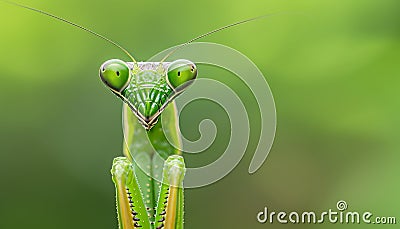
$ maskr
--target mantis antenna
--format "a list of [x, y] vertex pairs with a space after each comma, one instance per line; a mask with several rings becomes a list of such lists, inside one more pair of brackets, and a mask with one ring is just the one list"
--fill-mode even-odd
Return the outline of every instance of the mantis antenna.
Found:
[[44, 11], [34, 8], [24, 5], [10, 1], [4, 0], [0, 0], [1, 1], [17, 6], [39, 13], [44, 15], [49, 16], [55, 19], [66, 23], [85, 31], [90, 33], [112, 44], [123, 51], [124, 53], [128, 55], [131, 60], [135, 63], [137, 63], [135, 59], [133, 57], [127, 50], [117, 43], [106, 37], [89, 29], [84, 27], [80, 25], [60, 17]]
[[191, 43], [195, 41], [210, 35], [224, 30], [229, 28], [243, 24], [249, 22], [256, 20], [261, 19], [266, 17], [275, 15], [277, 13], [272, 13], [274, 14], [268, 14], [260, 16], [247, 19], [230, 24], [213, 30], [198, 36], [190, 40], [185, 43], [179, 45], [174, 49], [169, 52], [161, 61], [162, 62], [163, 62], [174, 53], [178, 50]]

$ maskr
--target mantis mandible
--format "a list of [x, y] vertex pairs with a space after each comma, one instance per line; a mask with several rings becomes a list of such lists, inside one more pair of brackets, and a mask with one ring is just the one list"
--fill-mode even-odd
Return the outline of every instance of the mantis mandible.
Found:
[[[174, 52], [188, 44], [201, 38], [228, 28], [267, 16], [252, 18], [224, 26], [194, 38], [172, 50], [159, 62], [137, 62], [128, 51], [115, 42], [82, 26], [41, 10], [9, 1], [3, 1], [48, 16], [76, 27], [92, 34], [112, 44], [122, 50], [133, 61], [127, 62], [116, 59], [109, 60], [102, 64], [99, 71], [100, 79], [113, 93], [123, 101], [123, 126], [125, 133], [124, 156], [115, 158], [112, 167], [111, 172], [116, 191], [116, 200], [119, 228], [123, 229], [146, 228], [182, 229], [184, 224], [183, 180], [185, 172], [185, 165], [181, 150], [173, 146], [180, 146], [180, 137], [177, 130], [178, 126], [178, 118], [174, 98], [187, 89], [197, 77], [197, 68], [195, 64], [188, 60], [181, 59], [166, 63], [167, 58]], [[158, 120], [161, 114], [167, 121], [164, 127]], [[173, 145], [168, 141], [166, 135], [172, 140]]]

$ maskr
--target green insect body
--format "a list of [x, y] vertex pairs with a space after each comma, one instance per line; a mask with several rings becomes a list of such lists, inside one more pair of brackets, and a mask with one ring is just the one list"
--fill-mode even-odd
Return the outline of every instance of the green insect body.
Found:
[[[123, 107], [124, 149], [124, 157], [118, 157], [114, 159], [111, 171], [112, 177], [116, 190], [116, 199], [119, 229], [133, 229], [137, 228], [150, 229], [183, 229], [183, 180], [185, 172], [185, 163], [179, 149], [181, 145], [178, 127], [178, 118], [176, 108], [173, 99], [185, 90], [197, 77], [197, 69], [194, 63], [187, 60], [178, 60], [171, 62], [164, 62], [169, 56], [177, 50], [192, 42], [219, 31], [265, 17], [269, 15], [252, 18], [227, 25], [211, 31], [194, 38], [172, 50], [159, 62], [136, 62], [127, 50], [115, 42], [95, 32], [77, 24], [47, 12], [24, 5], [10, 1], [0, 0], [4, 2], [42, 14], [71, 25], [94, 35], [114, 45], [128, 55], [133, 62], [126, 62], [114, 59], [105, 62], [100, 68], [100, 78], [112, 92], [122, 99], [124, 103]], [[159, 121], [161, 115], [163, 122]]]
[[[120, 229], [141, 228], [165, 228], [178, 229], [183, 228], [183, 178], [185, 170], [184, 161], [180, 151], [174, 147], [181, 144], [177, 129], [178, 123], [177, 113], [173, 99], [182, 92], [197, 76], [197, 68], [191, 61], [183, 60], [162, 63], [154, 62], [126, 63], [119, 60], [109, 60], [100, 67], [100, 76], [102, 80], [110, 89], [114, 93], [124, 101], [123, 114], [125, 141], [124, 153], [125, 157], [115, 159], [111, 171], [117, 194], [117, 207]], [[163, 122], [158, 120], [161, 114]]]

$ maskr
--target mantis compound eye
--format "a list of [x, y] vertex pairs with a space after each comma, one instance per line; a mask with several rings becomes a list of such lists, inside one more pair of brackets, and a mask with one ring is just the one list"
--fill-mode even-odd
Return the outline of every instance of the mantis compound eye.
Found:
[[167, 73], [167, 82], [170, 87], [174, 90], [178, 90], [179, 91], [184, 89], [191, 84], [196, 77], [197, 75], [197, 69], [195, 64], [190, 61], [182, 59], [173, 62], [169, 65]]
[[100, 77], [103, 82], [111, 89], [118, 92], [121, 92], [127, 87], [130, 80], [130, 70], [127, 64], [123, 61], [117, 59], [113, 59], [105, 62], [100, 68]]

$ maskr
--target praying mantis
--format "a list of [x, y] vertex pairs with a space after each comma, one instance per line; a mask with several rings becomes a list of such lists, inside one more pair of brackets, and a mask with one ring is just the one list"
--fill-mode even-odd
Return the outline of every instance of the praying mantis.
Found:
[[[231, 27], [261, 18], [267, 15], [241, 21], [218, 28], [194, 38], [174, 49], [158, 62], [137, 62], [130, 53], [120, 45], [104, 36], [75, 23], [41, 10], [9, 1], [3, 1], [56, 19], [90, 33], [112, 44], [124, 52], [131, 60], [130, 62], [114, 59], [104, 62], [99, 69], [99, 75], [101, 80], [109, 90], [123, 101], [123, 126], [125, 133], [124, 156], [115, 158], [113, 162], [111, 172], [116, 192], [116, 201], [119, 229], [145, 228], [158, 229], [182, 229], [184, 225], [184, 194], [183, 183], [185, 172], [185, 163], [180, 149], [181, 143], [178, 127], [178, 117], [174, 99], [186, 90], [196, 80], [198, 73], [197, 66], [189, 60], [180, 59], [169, 62], [165, 61], [170, 55], [186, 45], [204, 37]], [[167, 122], [159, 122], [161, 114]]]

